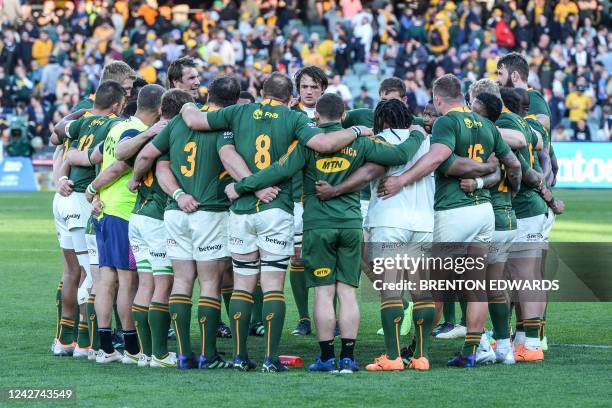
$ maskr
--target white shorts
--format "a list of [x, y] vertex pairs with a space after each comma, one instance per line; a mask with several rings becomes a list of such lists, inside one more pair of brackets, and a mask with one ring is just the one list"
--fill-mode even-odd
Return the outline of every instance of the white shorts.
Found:
[[57, 220], [67, 232], [77, 228], [86, 228], [89, 219], [91, 215], [92, 205], [87, 200], [84, 193], [74, 192], [67, 197], [57, 194]]
[[[167, 246], [168, 234], [163, 220], [161, 220], [138, 214], [132, 214], [129, 223], [129, 237], [131, 249], [137, 264], [143, 261], [148, 261], [152, 268], [153, 274], [161, 274], [160, 272], [155, 273], [161, 269], [168, 270], [171, 266], [171, 261], [167, 254]], [[163, 274], [172, 274], [170, 272]]]
[[491, 203], [484, 203], [472, 206], [468, 206], [447, 210], [435, 211], [434, 216], [434, 242], [462, 242], [464, 243], [477, 242], [487, 243], [491, 241], [495, 227], [495, 219], [493, 209]]
[[[370, 259], [378, 257], [393, 257], [397, 254], [407, 254], [418, 257], [424, 252], [431, 249], [431, 244], [424, 247], [420, 244], [433, 242], [433, 232], [414, 231], [406, 229], [389, 227], [370, 227], [368, 241], [372, 245], [368, 245]], [[396, 247], [388, 247], [380, 243], [393, 243]]]
[[549, 208], [548, 209], [548, 213], [544, 222], [543, 230], [542, 233], [544, 241], [548, 241], [549, 234], [553, 227], [555, 220], [556, 216], [553, 211]]
[[74, 249], [71, 236], [67, 227], [65, 223], [60, 215], [59, 205], [62, 198], [63, 198], [59, 193], [55, 193], [53, 200], [53, 211], [54, 221], [56, 232], [60, 247], [63, 249]]
[[294, 202], [294, 246], [299, 248], [302, 246], [303, 228], [303, 214], [304, 210], [302, 202]]
[[88, 252], [90, 265], [98, 265], [99, 263], [98, 249], [97, 242], [95, 234], [85, 234], [85, 236]]
[[219, 212], [197, 211], [189, 214], [179, 210], [170, 210], [164, 212], [164, 220], [168, 236], [167, 243], [167, 256], [173, 260], [184, 260], [207, 261], [222, 259], [230, 256], [228, 249], [228, 212]]
[[229, 222], [229, 248], [232, 253], [241, 254], [246, 254], [254, 252], [260, 249], [275, 255], [283, 255], [290, 256], [294, 255], [294, 223], [292, 215], [281, 209], [274, 208], [253, 214], [236, 214], [230, 211]]
[[360, 200], [360, 204], [362, 219], [362, 228], [366, 228], [368, 219], [367, 218], [370, 200]]
[[488, 260], [488, 264], [492, 264], [497, 263], [506, 262], [508, 258], [508, 254], [515, 239], [518, 230], [511, 230], [509, 231], [494, 231], [492, 241], [489, 246]]
[[526, 218], [522, 218], [517, 219], [517, 234], [511, 249], [512, 254], [510, 258], [531, 258], [541, 256], [541, 250], [544, 249], [546, 245], [542, 231], [543, 231], [546, 220], [546, 216], [542, 214], [540, 215]]

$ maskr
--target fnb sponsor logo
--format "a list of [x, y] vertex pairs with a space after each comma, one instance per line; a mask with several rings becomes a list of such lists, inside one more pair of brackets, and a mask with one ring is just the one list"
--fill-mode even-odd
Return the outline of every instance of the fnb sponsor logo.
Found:
[[324, 158], [316, 160], [316, 165], [317, 169], [325, 173], [333, 173], [343, 171], [350, 167], [350, 163], [347, 159], [339, 157], [333, 157], [329, 158]]

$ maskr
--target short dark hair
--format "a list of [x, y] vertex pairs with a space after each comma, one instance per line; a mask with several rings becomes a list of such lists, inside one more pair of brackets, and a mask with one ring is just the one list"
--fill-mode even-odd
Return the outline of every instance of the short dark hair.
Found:
[[413, 120], [413, 116], [409, 109], [403, 102], [396, 99], [390, 99], [388, 100], [380, 101], [376, 107], [374, 113], [374, 133], [378, 133], [385, 129], [385, 125], [390, 128], [395, 129], [408, 129], [412, 124]]
[[501, 114], [503, 105], [502, 100], [495, 95], [485, 92], [478, 95], [475, 99], [477, 100], [484, 106], [486, 114], [482, 115], [492, 122], [496, 122]]
[[144, 79], [139, 77], [134, 81], [131, 94], [122, 112], [122, 116], [128, 118], [136, 113], [137, 108], [137, 104], [138, 94], [141, 89], [148, 84]]
[[341, 97], [335, 94], [328, 93], [321, 96], [318, 100], [316, 104], [316, 112], [322, 117], [331, 121], [340, 121], [345, 110], [344, 102]]
[[497, 64], [497, 68], [505, 67], [507, 70], [509, 75], [516, 71], [520, 75], [521, 80], [526, 81], [528, 80], [529, 70], [529, 66], [526, 59], [520, 54], [516, 52], [511, 52], [500, 58]]
[[182, 80], [183, 73], [183, 69], [187, 67], [190, 68], [197, 68], [195, 61], [189, 57], [183, 57], [172, 61], [168, 67], [167, 76], [170, 87], [174, 87], [174, 82]]
[[165, 119], [170, 119], [179, 114], [182, 107], [185, 103], [194, 102], [192, 95], [187, 91], [176, 88], [164, 91], [161, 100], [161, 116]]
[[301, 81], [304, 75], [309, 76], [317, 85], [321, 86], [322, 90], [325, 91], [328, 86], [328, 79], [324, 71], [320, 68], [316, 66], [306, 66], [298, 71], [295, 75], [295, 83], [299, 93]]
[[95, 94], [94, 106], [98, 109], [108, 109], [113, 105], [117, 103], [121, 103], [127, 96], [125, 91], [119, 82], [112, 80], [108, 80], [101, 83], [98, 87]]
[[255, 102], [255, 98], [250, 92], [246, 91], [242, 91], [241, 93], [240, 91], [239, 99], [247, 99], [251, 102], [249, 103], [253, 103]]
[[290, 100], [293, 93], [293, 85], [289, 77], [284, 74], [280, 72], [274, 72], [264, 81], [263, 86], [263, 92], [265, 96], [277, 99], [284, 102], [288, 102]]
[[514, 88], [507, 87], [503, 87], [500, 89], [500, 93], [504, 106], [512, 112], [519, 115], [521, 114], [521, 100], [520, 96]]
[[406, 87], [404, 82], [400, 78], [396, 77], [390, 77], [385, 79], [380, 83], [379, 90], [379, 95], [384, 95], [390, 92], [397, 91], [402, 99], [406, 94]]
[[461, 83], [455, 75], [451, 74], [445, 74], [435, 80], [433, 84], [433, 93], [435, 96], [439, 96], [443, 98], [456, 99], [462, 98]]
[[208, 103], [216, 105], [220, 107], [225, 107], [236, 104], [240, 95], [240, 83], [235, 76], [223, 76], [214, 80], [210, 85], [208, 91]]
[[162, 86], [155, 84], [151, 84], [145, 86], [141, 88], [138, 94], [137, 105], [137, 109], [149, 112], [157, 111], [161, 104], [161, 99], [163, 94], [165, 90]]

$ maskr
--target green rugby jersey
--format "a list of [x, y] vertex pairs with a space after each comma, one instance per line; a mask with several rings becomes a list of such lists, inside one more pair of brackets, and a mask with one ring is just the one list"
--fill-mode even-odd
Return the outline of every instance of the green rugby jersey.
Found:
[[[500, 127], [512, 129], [520, 131], [524, 134], [527, 142], [527, 146], [516, 151], [517, 156], [521, 162], [523, 173], [530, 168], [541, 172], [535, 150], [537, 142], [537, 135], [533, 132], [528, 124], [516, 114], [509, 112], [503, 112], [496, 124]], [[528, 187], [525, 183], [521, 183], [520, 189], [516, 196], [512, 199], [512, 204], [517, 218], [521, 219], [535, 216], [547, 213], [547, 205], [534, 188]]]
[[[290, 110], [286, 105], [273, 100], [267, 99], [259, 103], [235, 105], [213, 112], [208, 112], [208, 122], [211, 128], [217, 130], [229, 130], [238, 137], [225, 139], [235, 145], [236, 150], [245, 161], [250, 171], [254, 174], [266, 168], [276, 161], [286, 152], [292, 143], [300, 143], [304, 145], [313, 137], [321, 132], [311, 120], [304, 114]], [[293, 215], [293, 203], [291, 181], [286, 181], [279, 185], [281, 189], [276, 199], [267, 204], [263, 203], [253, 194], [248, 194], [232, 202], [232, 212], [239, 214], [249, 214], [273, 208], [280, 208]]]
[[72, 108], [71, 112], [75, 112], [82, 109], [86, 109], [88, 110], [92, 109], [94, 104], [95, 94], [93, 94], [88, 97], [80, 101]]
[[[264, 170], [241, 180], [236, 183], [236, 191], [241, 194], [277, 184], [290, 177], [297, 172], [302, 171], [304, 176], [304, 212], [303, 219], [305, 231], [320, 228], [362, 228], [362, 222], [359, 192], [351, 193], [326, 201], [320, 201], [316, 195], [315, 182], [322, 179], [335, 186], [342, 182], [367, 161], [376, 162], [388, 166], [403, 164], [410, 160], [416, 153], [425, 137], [422, 133], [414, 131], [404, 143], [394, 146], [380, 139], [373, 139], [366, 137], [359, 137], [348, 146], [335, 153], [321, 154], [301, 145], [293, 145], [280, 160]], [[334, 122], [318, 126], [326, 133], [342, 129], [341, 123]]]
[[[367, 108], [360, 108], [346, 111], [344, 120], [342, 122], [342, 128], [348, 128], [352, 126], [365, 126], [369, 128], [373, 128], [374, 124], [374, 110]], [[371, 197], [371, 193], [370, 186], [368, 185], [360, 191], [360, 200], [369, 201]]]
[[528, 115], [536, 115], [540, 114], [548, 116], [550, 119], [551, 115], [550, 107], [540, 92], [534, 89], [528, 89], [529, 101], [529, 106]]
[[[292, 198], [294, 202], [299, 203], [303, 203], [303, 177], [301, 173], [296, 173], [291, 181], [292, 187]], [[314, 117], [309, 117], [307, 109], [301, 102], [290, 109], [290, 110], [302, 113], [308, 117], [313, 123], [317, 123]]]
[[471, 193], [464, 192], [460, 187], [459, 177], [446, 176], [446, 172], [456, 157], [467, 157], [479, 162], [485, 162], [493, 152], [499, 157], [507, 155], [510, 149], [501, 136], [498, 130], [492, 122], [464, 107], [451, 109], [446, 115], [441, 116], [434, 122], [431, 139], [431, 144], [438, 143], [443, 144], [450, 148], [454, 155], [449, 156], [435, 171], [435, 178], [436, 186], [434, 200], [434, 210], [439, 211], [480, 204], [486, 202], [490, 202], [490, 194], [488, 189], [481, 189]]
[[[181, 116], [177, 114], [152, 141], [153, 145], [163, 154], [169, 154], [170, 167], [181, 189], [195, 198], [200, 204], [198, 210], [203, 211], [217, 212], [228, 211], [230, 203], [224, 191], [231, 178], [224, 168], [218, 153], [219, 149], [233, 140], [232, 132], [226, 131], [199, 132], [191, 129], [187, 126]], [[166, 208], [168, 210], [180, 209], [175, 200], [170, 199]], [[207, 112], [209, 107], [205, 106], [200, 109]]]
[[[104, 141], [109, 131], [116, 122], [124, 120], [123, 118], [119, 118], [112, 114], [107, 116], [92, 115], [90, 116], [83, 116], [69, 124], [67, 133], [67, 137], [71, 139], [70, 148], [74, 148], [80, 151], [89, 151], [100, 143]], [[69, 175], [69, 179], [73, 181], [73, 191], [83, 193], [89, 184], [95, 179], [97, 172], [94, 167], [71, 166]]]

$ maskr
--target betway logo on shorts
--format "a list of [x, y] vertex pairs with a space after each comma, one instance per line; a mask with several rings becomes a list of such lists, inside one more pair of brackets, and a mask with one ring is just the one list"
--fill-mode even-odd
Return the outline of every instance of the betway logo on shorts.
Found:
[[265, 238], [266, 243], [267, 242], [269, 242], [283, 247], [287, 246], [287, 241], [281, 240], [279, 240], [275, 238], [271, 238], [267, 236]]
[[[609, 158], [611, 145], [606, 143], [598, 147], [599, 143], [593, 143], [589, 142], [588, 150], [578, 148], [568, 156], [563, 157], [557, 150], [561, 150], [565, 153], [565, 145], [570, 144], [575, 146], [579, 143], [559, 143], [555, 144], [555, 152], [558, 157], [559, 173], [558, 175], [559, 187], [589, 187], [612, 188], [612, 158]], [[597, 154], [593, 149], [597, 149]], [[591, 157], [596, 155], [600, 157]], [[586, 159], [585, 156], [591, 156]]]
[[166, 252], [155, 252], [149, 251], [149, 255], [155, 258], [165, 258], [166, 256]]
[[333, 157], [329, 158], [324, 158], [316, 160], [316, 165], [317, 169], [325, 173], [333, 173], [343, 171], [349, 168], [350, 163], [347, 159], [339, 157]]
[[201, 252], [216, 251], [221, 249], [223, 245], [219, 244], [214, 244], [216, 245], [208, 245], [204, 247], [198, 247], [198, 250]]
[[76, 219], [76, 220], [80, 219], [80, 214], [70, 214], [64, 217], [64, 221], [66, 222], [70, 219]]

